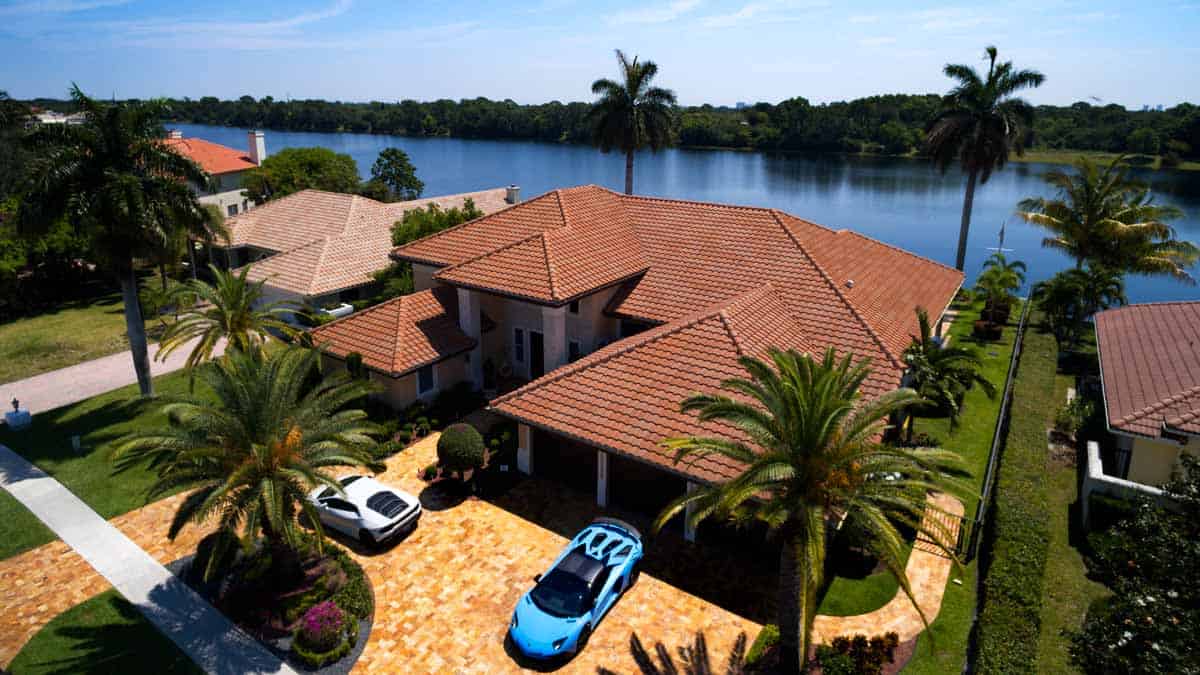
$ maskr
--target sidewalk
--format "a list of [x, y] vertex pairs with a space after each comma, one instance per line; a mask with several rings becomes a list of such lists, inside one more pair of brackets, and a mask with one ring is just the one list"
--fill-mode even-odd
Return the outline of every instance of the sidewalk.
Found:
[[208, 673], [294, 673], [289, 668], [216, 610], [116, 528], [103, 519], [62, 485], [6, 447], [0, 444], [0, 485], [20, 501], [143, 613], [155, 626], [179, 646], [191, 659]]
[[[22, 408], [27, 409], [34, 415], [96, 396], [137, 382], [130, 352], [126, 351], [8, 383], [0, 384], [0, 403], [5, 410], [10, 409], [9, 403], [14, 397], [19, 399]], [[192, 342], [175, 350], [165, 361], [154, 360], [159, 346], [154, 344], [149, 345], [152, 375], [157, 376], [182, 369], [192, 349]], [[214, 351], [214, 357], [223, 354], [225, 343], [220, 341]]]

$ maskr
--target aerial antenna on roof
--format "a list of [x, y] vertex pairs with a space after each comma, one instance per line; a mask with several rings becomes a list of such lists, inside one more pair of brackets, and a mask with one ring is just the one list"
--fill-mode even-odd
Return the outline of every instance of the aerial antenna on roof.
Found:
[[1006, 232], [1007, 219], [1003, 222], [999, 231], [998, 240], [998, 247], [987, 247], [987, 250], [994, 251], [1000, 253], [1011, 252], [1015, 249], [1004, 247]]

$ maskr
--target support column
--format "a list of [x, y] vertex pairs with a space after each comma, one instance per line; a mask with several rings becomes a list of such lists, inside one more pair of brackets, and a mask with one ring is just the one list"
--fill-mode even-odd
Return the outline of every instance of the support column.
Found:
[[483, 366], [482, 343], [480, 311], [477, 294], [469, 289], [457, 288], [459, 317], [458, 321], [460, 327], [465, 334], [476, 340], [476, 345], [469, 354], [469, 369], [468, 374], [476, 390], [483, 388]]
[[597, 450], [597, 474], [596, 497], [597, 505], [602, 508], [608, 507], [608, 453], [602, 450]]
[[532, 430], [527, 424], [518, 424], [518, 431], [517, 467], [520, 472], [527, 475], [531, 475], [533, 471], [533, 457]]
[[[691, 519], [694, 513], [695, 509], [694, 503], [689, 502], [685, 508], [684, 535], [685, 540], [694, 543], [696, 540], [696, 532], [695, 528], [691, 526]], [[687, 481], [686, 493], [691, 494], [700, 487], [695, 482]]]
[[544, 339], [544, 365], [547, 373], [566, 364], [568, 355], [566, 329], [566, 322], [567, 307], [542, 307], [542, 331]]

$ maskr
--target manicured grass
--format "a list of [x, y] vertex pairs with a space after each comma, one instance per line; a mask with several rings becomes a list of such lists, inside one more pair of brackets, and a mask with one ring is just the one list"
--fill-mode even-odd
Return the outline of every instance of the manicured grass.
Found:
[[[836, 577], [829, 586], [819, 605], [818, 614], [832, 616], [852, 616], [871, 612], [884, 606], [894, 598], [899, 589], [899, 583], [891, 573], [884, 570], [859, 579]], [[911, 552], [910, 546], [905, 556], [905, 561]]]
[[[1070, 164], [1075, 162], [1080, 157], [1086, 157], [1097, 162], [1109, 162], [1121, 156], [1120, 154], [1094, 151], [1037, 149], [1027, 150], [1021, 157], [1014, 154], [1010, 156], [1010, 161], [1017, 162], [1029, 162]], [[1154, 169], [1161, 169], [1162, 156], [1136, 155], [1131, 157], [1133, 164]], [[1168, 168], [1178, 170], [1200, 170], [1200, 162], [1184, 160], [1177, 166]]]
[[[159, 399], [141, 399], [136, 385], [132, 385], [68, 406], [36, 415], [30, 428], [14, 432], [5, 427], [0, 428], [0, 441], [54, 477], [105, 518], [111, 518], [144, 505], [147, 491], [156, 476], [146, 468], [139, 467], [114, 475], [110, 459], [114, 442], [133, 430], [165, 425], [165, 417], [160, 411], [163, 401]], [[154, 379], [158, 397], [187, 394], [189, 377], [183, 370]], [[18, 547], [4, 543], [8, 555], [48, 542], [53, 538], [47, 530], [35, 535], [31, 530]], [[15, 500], [0, 502], [0, 520], [17, 520], [23, 517]], [[81, 453], [72, 450], [72, 435], [81, 435]], [[197, 381], [197, 393], [203, 392], [204, 385]], [[24, 517], [33, 518], [25, 511]]]
[[110, 590], [80, 604], [57, 616], [30, 640], [17, 655], [9, 667], [12, 675], [28, 675], [56, 673], [119, 673], [125, 675], [147, 674], [204, 673], [176, 645], [163, 635], [131, 604], [115, 591]]
[[[952, 570], [937, 618], [930, 623], [930, 628], [919, 636], [912, 658], [903, 670], [904, 674], [931, 675], [941, 675], [961, 672], [966, 656], [966, 650], [972, 623], [975, 604], [975, 587], [978, 563], [972, 562], [960, 571]], [[954, 583], [955, 578], [961, 580], [961, 585]]]
[[50, 530], [18, 501], [5, 490], [0, 489], [0, 561], [7, 558], [53, 540], [56, 538]]
[[[101, 289], [82, 299], [65, 302], [57, 308], [35, 315], [0, 324], [0, 383], [5, 383], [119, 352], [128, 348], [121, 295], [116, 289]], [[148, 332], [158, 326], [157, 319], [145, 322]]]

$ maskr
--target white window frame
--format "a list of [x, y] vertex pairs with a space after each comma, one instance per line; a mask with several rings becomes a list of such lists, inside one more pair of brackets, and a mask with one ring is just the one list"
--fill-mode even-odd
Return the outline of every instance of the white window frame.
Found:
[[[418, 369], [415, 373], [415, 386], [418, 397], [424, 397], [437, 392], [437, 379], [436, 364], [429, 364]], [[430, 377], [430, 386], [426, 389], [422, 391], [421, 384], [421, 372], [427, 368], [429, 369]]]
[[238, 215], [239, 211], [238, 205], [235, 203], [226, 206], [226, 216], [231, 217]]

